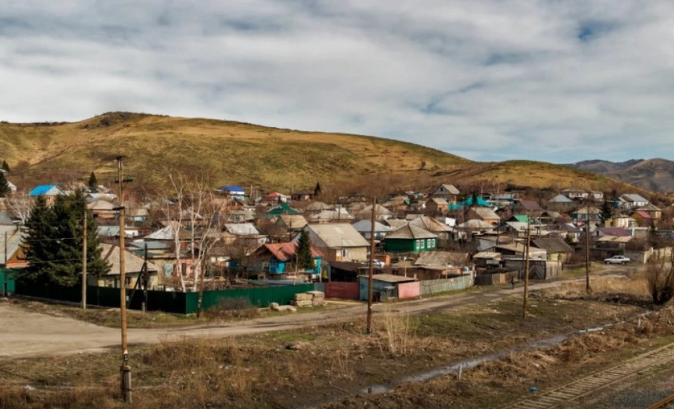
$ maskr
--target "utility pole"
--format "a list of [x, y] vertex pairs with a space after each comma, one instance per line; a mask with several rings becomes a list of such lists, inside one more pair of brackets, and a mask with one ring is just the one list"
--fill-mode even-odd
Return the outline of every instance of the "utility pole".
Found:
[[8, 271], [7, 265], [8, 267], [8, 234], [6, 230], [4, 233], [4, 261], [5, 259], [3, 274], [3, 287], [2, 289], [3, 297], [7, 297], [8, 295], [8, 287], [7, 283], [8, 281], [7, 277]]
[[88, 247], [87, 238], [87, 221], [88, 217], [87, 210], [85, 205], [83, 216], [83, 237], [82, 260], [82, 309], [86, 311], [87, 297], [87, 245]]
[[527, 227], [526, 252], [525, 264], [524, 273], [524, 285], [523, 308], [523, 318], [526, 318], [527, 314], [528, 287], [529, 281], [530, 248], [530, 232], [531, 232], [529, 215], [527, 217]]
[[370, 254], [369, 262], [368, 285], [368, 296], [367, 319], [367, 334], [372, 334], [372, 315], [373, 293], [373, 281], [374, 267], [375, 245], [375, 233], [376, 235], [375, 226], [376, 204], [377, 203], [376, 198], [373, 198], [372, 203], [371, 225]]
[[586, 224], [586, 251], [585, 258], [586, 258], [585, 262], [586, 278], [586, 293], [589, 294], [591, 293], [590, 278], [589, 276], [590, 272], [590, 245], [591, 241], [590, 234], [590, 229], [589, 214], [588, 216], [588, 220]]
[[127, 339], [126, 282], [125, 259], [125, 213], [123, 191], [123, 167], [122, 156], [117, 156], [119, 192], [120, 244], [120, 300], [121, 322], [122, 361], [120, 370], [121, 374], [121, 391], [124, 402], [132, 403], [131, 380], [131, 368], [129, 365], [129, 356]]
[[198, 297], [197, 314], [197, 319], [201, 318], [202, 308], [203, 299], [204, 283], [204, 279], [206, 271], [206, 254], [204, 253], [202, 258], [201, 267], [200, 285]]

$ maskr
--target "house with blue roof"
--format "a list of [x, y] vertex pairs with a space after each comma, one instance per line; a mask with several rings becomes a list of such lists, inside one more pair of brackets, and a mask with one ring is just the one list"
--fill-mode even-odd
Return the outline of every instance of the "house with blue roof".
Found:
[[223, 186], [217, 189], [217, 193], [218, 192], [227, 196], [232, 197], [244, 197], [246, 193], [243, 187], [235, 185], [229, 185], [227, 186]]
[[36, 197], [41, 196], [45, 197], [48, 205], [52, 205], [54, 203], [56, 196], [64, 195], [65, 193], [56, 185], [52, 184], [50, 185], [40, 185], [32, 189], [29, 194], [32, 197]]

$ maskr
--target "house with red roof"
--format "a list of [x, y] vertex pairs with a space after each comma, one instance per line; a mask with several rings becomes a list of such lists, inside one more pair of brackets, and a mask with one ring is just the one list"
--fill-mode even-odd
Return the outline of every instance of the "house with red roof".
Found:
[[314, 261], [314, 268], [310, 270], [297, 270], [295, 261], [298, 245], [298, 240], [291, 242], [266, 244], [257, 249], [253, 254], [254, 259], [259, 260], [254, 269], [267, 274], [272, 278], [277, 279], [298, 278], [309, 275], [317, 275], [321, 274], [321, 262], [323, 255], [319, 249], [312, 245], [311, 250]]
[[637, 222], [640, 227], [649, 227], [652, 225], [657, 223], [657, 219], [653, 217], [651, 213], [643, 210], [636, 210], [630, 217], [637, 221]]

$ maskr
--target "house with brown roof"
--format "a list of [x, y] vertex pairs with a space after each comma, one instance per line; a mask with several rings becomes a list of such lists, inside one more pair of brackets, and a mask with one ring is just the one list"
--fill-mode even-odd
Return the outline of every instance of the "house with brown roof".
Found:
[[[366, 261], [368, 258], [368, 252], [370, 244], [353, 226], [347, 223], [330, 223], [328, 224], [309, 224], [304, 228], [308, 232], [312, 243], [324, 256], [326, 261]], [[292, 240], [295, 241], [299, 240], [299, 235]]]
[[433, 190], [430, 195], [432, 197], [441, 197], [445, 199], [449, 203], [455, 204], [457, 200], [457, 197], [460, 193], [458, 189], [454, 186], [450, 184], [442, 184]]
[[469, 210], [467, 216], [466, 214], [466, 219], [470, 220], [475, 219], [483, 221], [490, 224], [497, 224], [502, 220], [491, 208], [483, 207], [474, 207]]
[[513, 208], [513, 214], [527, 214], [535, 212], [540, 212], [543, 210], [540, 206], [536, 201], [530, 200], [520, 200]]
[[425, 207], [426, 211], [435, 214], [445, 214], [448, 210], [449, 203], [444, 198], [438, 197], [433, 197], [428, 199], [425, 203]]
[[537, 238], [531, 241], [533, 246], [539, 249], [546, 250], [548, 260], [556, 260], [566, 262], [570, 259], [574, 252], [574, 251], [562, 238], [556, 237], [558, 238]]
[[436, 235], [439, 239], [448, 240], [453, 229], [434, 218], [423, 216], [414, 217], [411, 221], [410, 219], [409, 225], [417, 227], [432, 233]]

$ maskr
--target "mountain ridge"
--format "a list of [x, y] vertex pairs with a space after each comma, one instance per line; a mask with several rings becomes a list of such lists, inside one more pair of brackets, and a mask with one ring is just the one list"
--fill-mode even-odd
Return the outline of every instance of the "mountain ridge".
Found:
[[614, 162], [596, 159], [583, 161], [567, 165], [574, 168], [603, 175], [614, 178], [641, 188], [657, 192], [669, 192], [674, 191], [674, 161], [661, 158], [655, 158], [651, 159], [633, 159], [622, 162]]

